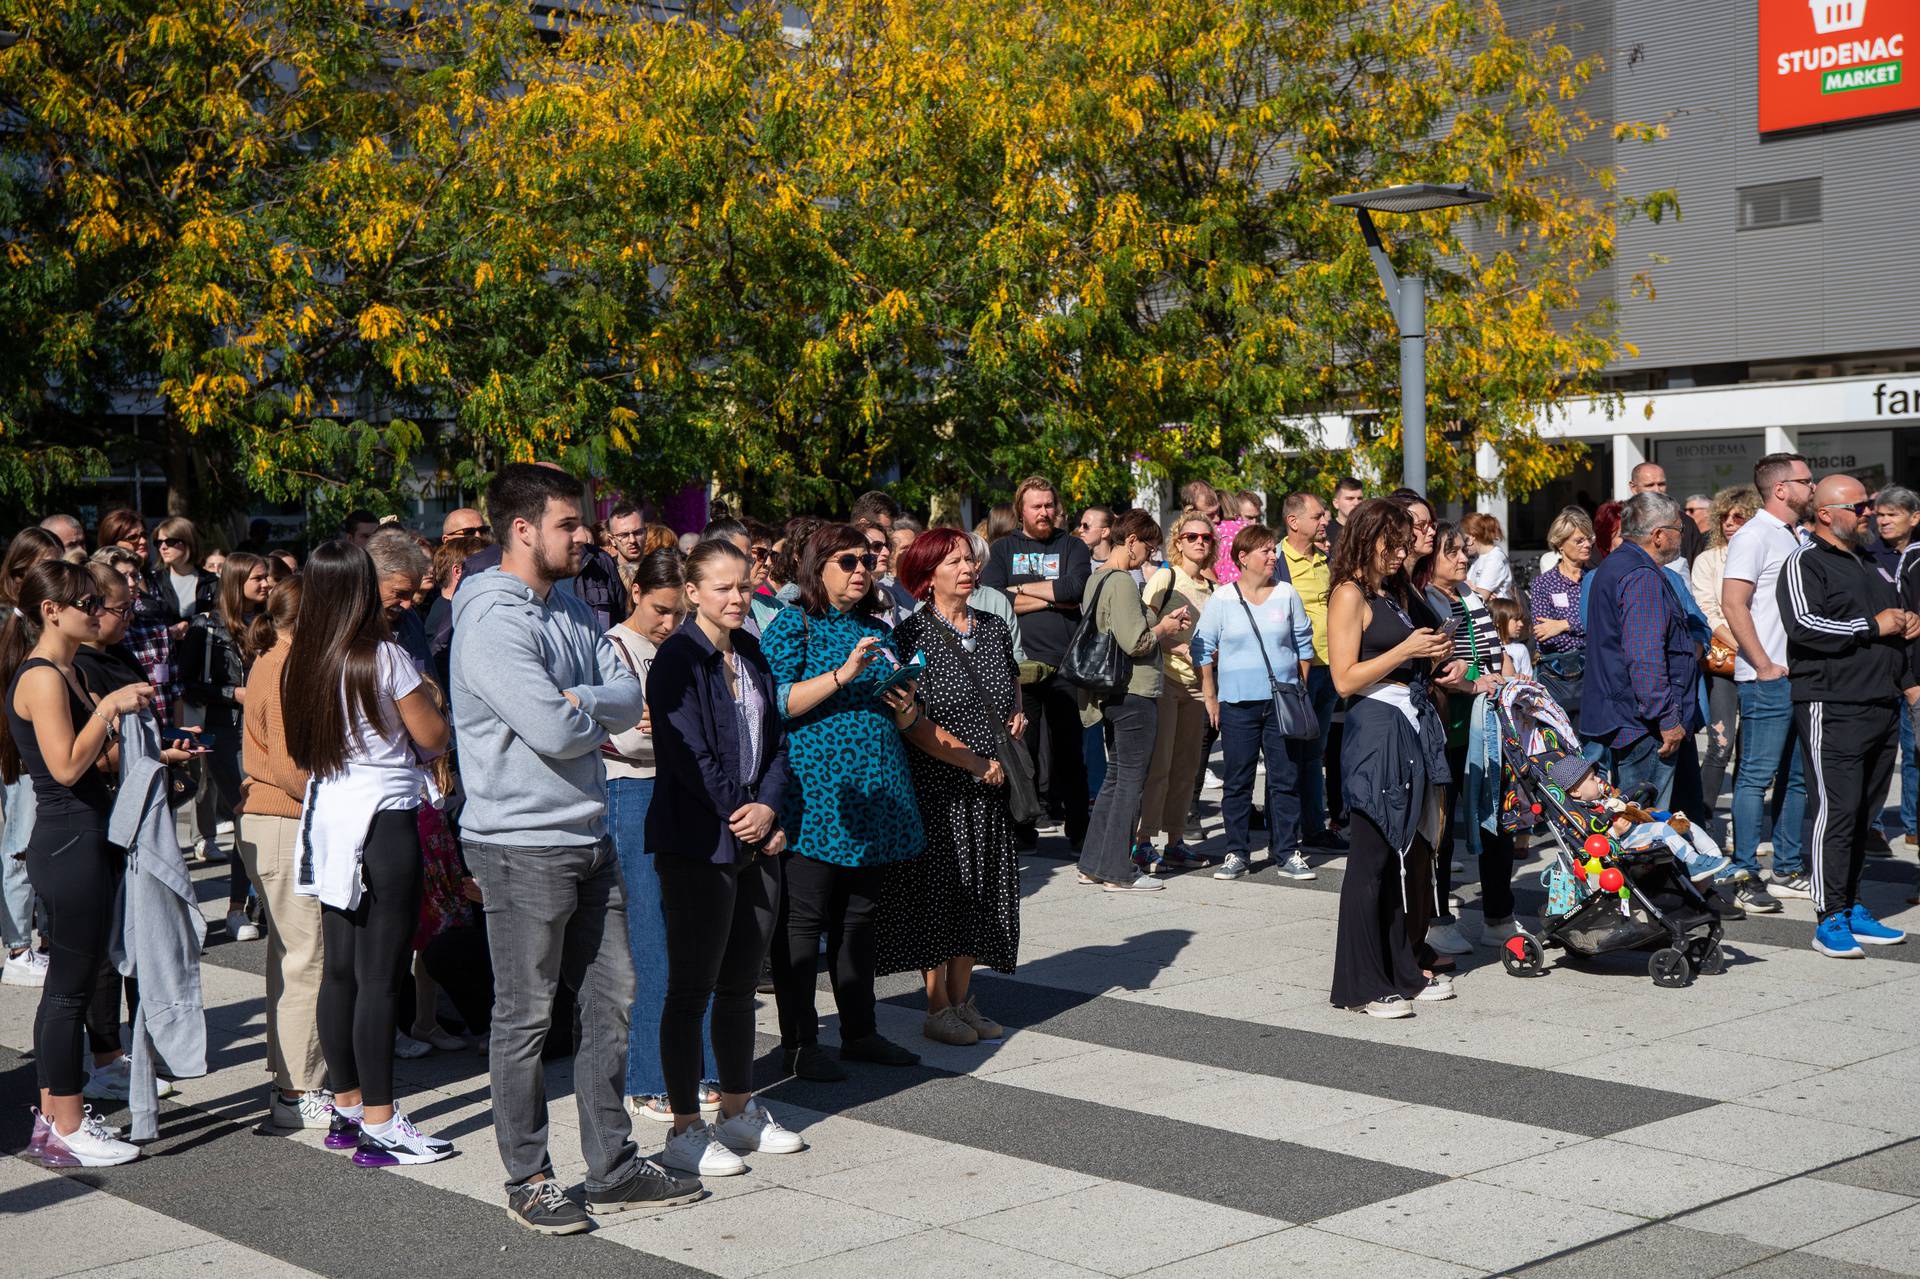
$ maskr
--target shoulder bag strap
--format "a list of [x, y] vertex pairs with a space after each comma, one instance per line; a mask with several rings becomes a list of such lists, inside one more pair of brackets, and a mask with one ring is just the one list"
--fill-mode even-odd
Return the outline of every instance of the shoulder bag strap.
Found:
[[1264, 644], [1264, 638], [1255, 620], [1249, 604], [1236, 582], [1232, 588], [1246, 616], [1253, 633], [1269, 678], [1270, 687], [1276, 694], [1281, 687]]
[[[989, 700], [970, 653], [966, 650], [942, 619], [936, 616], [928, 618], [926, 625], [941, 637], [945, 644], [956, 656], [981, 705], [986, 709], [996, 725], [997, 736], [1004, 740], [1011, 740], [1003, 718]], [[929, 602], [928, 609], [933, 608]]]
[[1154, 576], [1148, 583], [1146, 593], [1150, 596], [1156, 583], [1160, 583], [1164, 574], [1165, 584], [1160, 593], [1160, 604], [1155, 608], [1156, 612], [1164, 608], [1170, 597], [1177, 582], [1173, 569], [1169, 566], [1165, 566], [1156, 572]]

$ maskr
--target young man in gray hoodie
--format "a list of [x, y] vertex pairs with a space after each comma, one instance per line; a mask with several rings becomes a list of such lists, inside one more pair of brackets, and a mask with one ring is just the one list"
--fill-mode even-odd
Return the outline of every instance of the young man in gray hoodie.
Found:
[[[582, 502], [578, 482], [553, 467], [511, 463], [490, 484], [486, 503], [503, 551], [500, 567], [464, 578], [455, 597], [450, 692], [464, 802], [460, 822], [467, 862], [481, 888], [495, 976], [490, 1065], [497, 1142], [508, 1176], [508, 1211], [521, 1224], [550, 1235], [590, 1229], [589, 1216], [691, 1201], [704, 1194], [699, 1180], [676, 1177], [638, 1155], [623, 1101], [629, 1015], [635, 984], [620, 871], [606, 831], [606, 778], [598, 749], [611, 732], [633, 728], [645, 710], [642, 687], [601, 631], [586, 604], [553, 586], [578, 571]], [[552, 1026], [553, 1001], [563, 980], [577, 995], [583, 1031], [575, 1058], [574, 1083], [587, 1176], [584, 1210], [555, 1182], [547, 1148], [548, 1124], [540, 1050], [549, 1034], [572, 1035], [573, 1026]]]

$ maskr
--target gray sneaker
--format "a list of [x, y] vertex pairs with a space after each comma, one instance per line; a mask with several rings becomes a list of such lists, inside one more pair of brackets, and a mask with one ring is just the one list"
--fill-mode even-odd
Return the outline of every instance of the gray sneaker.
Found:
[[1804, 874], [1774, 877], [1767, 882], [1766, 887], [1772, 896], [1811, 900], [1813, 893], [1813, 884], [1809, 877]]
[[1277, 874], [1284, 878], [1299, 881], [1311, 881], [1318, 877], [1300, 852], [1295, 851], [1277, 866]]
[[1213, 877], [1217, 880], [1234, 880], [1247, 876], [1249, 869], [1246, 857], [1237, 853], [1230, 853], [1225, 858], [1220, 868], [1214, 872]]
[[1749, 881], [1740, 885], [1735, 894], [1736, 904], [1745, 911], [1752, 914], [1779, 913], [1782, 909], [1781, 903], [1767, 891], [1767, 887], [1758, 881]]

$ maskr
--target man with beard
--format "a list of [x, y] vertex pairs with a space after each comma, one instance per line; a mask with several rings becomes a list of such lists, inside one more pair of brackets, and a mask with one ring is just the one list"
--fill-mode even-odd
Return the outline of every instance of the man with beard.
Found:
[[[1079, 618], [1082, 593], [1092, 570], [1087, 544], [1059, 525], [1059, 499], [1053, 483], [1036, 475], [1020, 482], [1013, 501], [1021, 530], [993, 542], [979, 582], [1009, 594], [1019, 622], [1019, 639], [1028, 659], [1022, 670], [1027, 715], [1026, 746], [1035, 763], [1037, 783], [1051, 812], [1062, 820], [1068, 841], [1078, 850], [1088, 825], [1088, 787], [1077, 691], [1055, 674]], [[1018, 829], [1016, 844], [1033, 847], [1034, 832]]]
[[[454, 599], [452, 716], [460, 744], [461, 830], [468, 865], [480, 886], [495, 971], [491, 1058], [495, 1134], [507, 1172], [507, 1210], [523, 1225], [547, 1235], [587, 1230], [587, 1215], [684, 1200], [700, 1190], [639, 1157], [623, 1098], [634, 974], [620, 874], [607, 833], [607, 780], [599, 749], [610, 733], [632, 728], [646, 708], [640, 685], [584, 602], [555, 588], [580, 568], [580, 485], [571, 475], [518, 462], [502, 468], [487, 489], [487, 510], [502, 541], [500, 567], [463, 579]], [[585, 1213], [560, 1187], [547, 1154], [547, 1097], [539, 1059], [548, 1035], [572, 1036], [572, 1025], [554, 1026], [554, 1003], [562, 982], [579, 997], [581, 1033], [572, 1076], [587, 1172]]]
[[[1780, 453], [1763, 456], [1753, 472], [1763, 506], [1729, 541], [1721, 594], [1722, 611], [1738, 647], [1735, 676], [1740, 712], [1739, 743], [1732, 812], [1735, 837], [1733, 879], [1739, 882], [1735, 902], [1748, 913], [1775, 913], [1781, 909], [1777, 896], [1812, 897], [1812, 885], [1805, 874], [1802, 826], [1806, 792], [1794, 725], [1785, 632], [1776, 600], [1781, 567], [1801, 544], [1798, 527], [1812, 511], [1814, 484], [1808, 460], [1800, 454]], [[1765, 823], [1766, 795], [1772, 787], [1773, 860], [1771, 885], [1761, 883], [1757, 854]]]
[[1818, 918], [1812, 944], [1817, 953], [1838, 958], [1862, 958], [1862, 944], [1889, 945], [1904, 941], [1905, 933], [1880, 923], [1857, 899], [1868, 831], [1885, 798], [1897, 752], [1897, 714], [1906, 689], [1914, 685], [1909, 642], [1920, 636], [1920, 617], [1901, 608], [1897, 591], [1864, 550], [1874, 507], [1860, 481], [1843, 473], [1822, 479], [1811, 495], [1813, 539], [1789, 555], [1776, 583], [1777, 605], [1784, 627], [1794, 723], [1802, 742], [1812, 814], [1809, 852], [1813, 861], [1812, 900]]

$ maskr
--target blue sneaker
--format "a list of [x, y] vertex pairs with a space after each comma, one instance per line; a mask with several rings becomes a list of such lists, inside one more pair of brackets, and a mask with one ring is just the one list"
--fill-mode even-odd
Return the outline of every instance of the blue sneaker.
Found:
[[1817, 952], [1830, 957], [1851, 959], [1864, 957], [1864, 953], [1849, 927], [1847, 913], [1835, 913], [1821, 920], [1817, 925], [1812, 944]]
[[1862, 906], [1856, 903], [1846, 917], [1847, 924], [1855, 940], [1861, 943], [1877, 945], [1892, 945], [1904, 942], [1906, 935], [1904, 931], [1885, 925], [1879, 921]]

